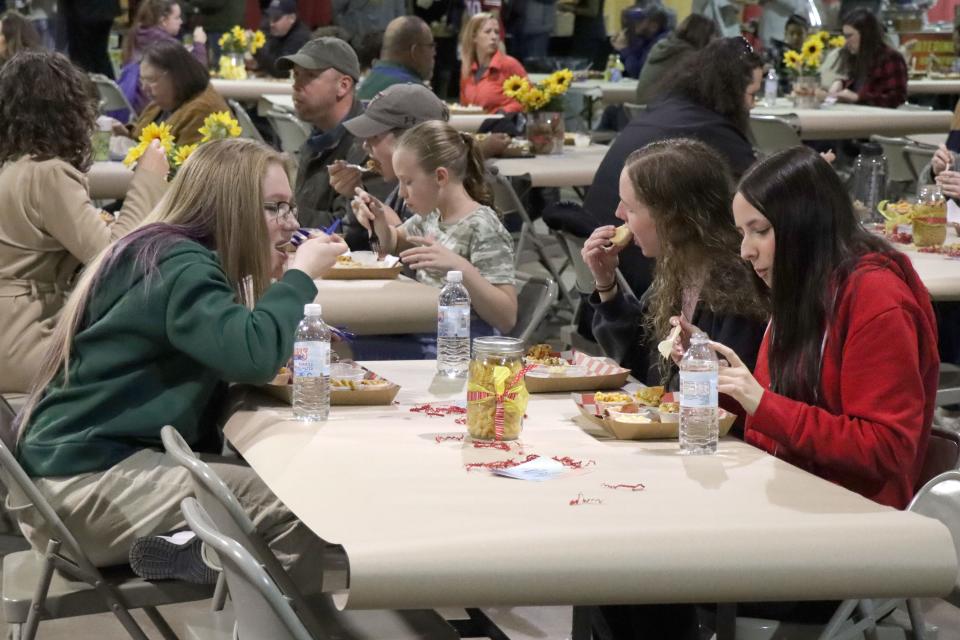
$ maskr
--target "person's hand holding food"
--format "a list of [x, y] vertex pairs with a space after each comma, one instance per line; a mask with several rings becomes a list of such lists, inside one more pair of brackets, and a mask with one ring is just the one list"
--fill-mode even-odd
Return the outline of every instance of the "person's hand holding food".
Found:
[[581, 252], [583, 259], [593, 275], [598, 291], [609, 290], [615, 281], [617, 269], [619, 265], [619, 253], [632, 241], [632, 234], [626, 224], [616, 228], [610, 225], [597, 228], [585, 242]]
[[948, 170], [944, 170], [935, 177], [936, 184], [940, 186], [944, 196], [951, 198], [960, 198], [960, 171]]
[[336, 160], [328, 166], [330, 186], [340, 194], [349, 197], [353, 195], [356, 189], [362, 187], [362, 171], [360, 167], [350, 164], [343, 160]]
[[358, 187], [354, 192], [354, 197], [351, 201], [351, 208], [357, 220], [367, 231], [371, 231], [378, 218], [382, 218], [388, 225], [395, 226], [402, 222], [398, 214], [390, 207], [371, 194]]
[[673, 328], [665, 340], [662, 341], [658, 347], [662, 356], [666, 358], [665, 353], [669, 344], [669, 356], [678, 366], [689, 346], [690, 339], [693, 334], [700, 331], [696, 326], [689, 322], [681, 315], [678, 316], [672, 316], [668, 321]]
[[323, 235], [308, 239], [298, 247], [289, 265], [291, 269], [299, 269], [313, 279], [320, 278], [330, 270], [336, 263], [338, 256], [346, 252], [348, 248], [342, 238], [336, 235], [330, 236]]
[[937, 149], [933, 156], [931, 163], [932, 174], [935, 176], [951, 168], [952, 158], [952, 154], [942, 143]]

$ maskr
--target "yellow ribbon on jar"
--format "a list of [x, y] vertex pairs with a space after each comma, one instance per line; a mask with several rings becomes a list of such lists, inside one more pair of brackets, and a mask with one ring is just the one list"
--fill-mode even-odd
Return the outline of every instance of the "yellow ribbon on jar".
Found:
[[[522, 368], [514, 374], [509, 367], [498, 365], [490, 366], [475, 361], [470, 364], [470, 376], [467, 389], [467, 425], [470, 435], [476, 438], [489, 439], [491, 434], [495, 440], [516, 439], [519, 435], [529, 396], [524, 381], [524, 376], [532, 367]], [[489, 407], [491, 398], [494, 399], [493, 407]], [[492, 421], [493, 428], [492, 434], [489, 427]]]

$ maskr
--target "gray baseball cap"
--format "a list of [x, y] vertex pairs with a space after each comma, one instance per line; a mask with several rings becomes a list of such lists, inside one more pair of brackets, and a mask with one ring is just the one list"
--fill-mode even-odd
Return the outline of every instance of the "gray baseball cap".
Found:
[[310, 70], [325, 70], [329, 68], [333, 68], [357, 81], [360, 76], [360, 68], [357, 55], [350, 45], [341, 39], [333, 37], [321, 37], [310, 40], [295, 54], [278, 58], [277, 67], [283, 71], [289, 71], [295, 64]]
[[413, 83], [405, 83], [392, 85], [376, 95], [369, 103], [364, 113], [343, 123], [345, 128], [357, 138], [368, 138], [382, 134], [395, 129], [408, 129], [425, 121], [434, 120], [449, 121], [449, 111], [446, 104], [442, 101], [425, 85]]

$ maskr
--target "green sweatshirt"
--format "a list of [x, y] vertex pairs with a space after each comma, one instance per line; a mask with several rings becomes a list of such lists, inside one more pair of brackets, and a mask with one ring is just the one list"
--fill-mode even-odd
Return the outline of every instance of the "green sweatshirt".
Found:
[[312, 302], [317, 292], [312, 280], [300, 270], [288, 270], [280, 281], [270, 286], [252, 312], [238, 302], [215, 253], [190, 240], [176, 243], [161, 259], [156, 277], [146, 287], [141, 273], [133, 277], [128, 261], [102, 281], [89, 302], [83, 324], [74, 339], [70, 363], [69, 385], [64, 386], [62, 372], [55, 378], [35, 410], [18, 450], [18, 459], [31, 476], [63, 476], [105, 470], [143, 448], [161, 448], [160, 429], [172, 423], [191, 446], [210, 437], [213, 424], [207, 417], [212, 398], [224, 382], [267, 383], [289, 357], [304, 304]]

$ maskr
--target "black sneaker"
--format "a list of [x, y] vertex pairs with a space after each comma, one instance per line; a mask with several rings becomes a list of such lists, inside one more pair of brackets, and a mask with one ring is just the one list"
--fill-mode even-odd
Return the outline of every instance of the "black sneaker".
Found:
[[191, 531], [187, 530], [165, 535], [149, 536], [136, 539], [129, 552], [129, 563], [134, 573], [147, 580], [162, 580], [175, 579], [197, 584], [215, 584], [219, 573], [204, 562], [201, 551], [202, 541]]

